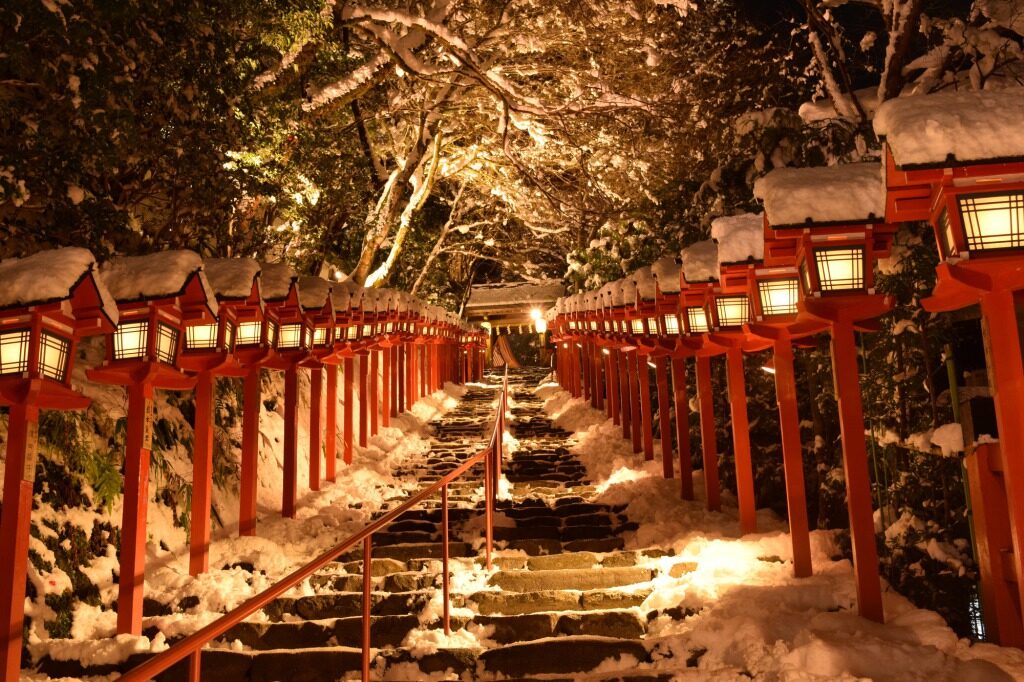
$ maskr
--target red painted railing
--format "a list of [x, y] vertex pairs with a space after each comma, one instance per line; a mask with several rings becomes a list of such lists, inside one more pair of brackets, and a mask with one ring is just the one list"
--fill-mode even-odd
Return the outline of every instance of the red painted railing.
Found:
[[264, 607], [361, 542], [363, 550], [362, 655], [362, 680], [369, 681], [370, 663], [370, 614], [372, 535], [386, 527], [400, 516], [438, 492], [441, 497], [441, 510], [443, 578], [443, 623], [445, 634], [450, 634], [448, 485], [480, 463], [485, 462], [484, 485], [486, 531], [486, 565], [490, 570], [493, 545], [493, 524], [494, 508], [500, 476], [508, 385], [507, 369], [495, 410], [494, 427], [487, 446], [440, 479], [415, 494], [401, 505], [389, 511], [363, 529], [326, 551], [309, 563], [297, 569], [271, 587], [247, 600], [233, 610], [122, 675], [121, 682], [144, 682], [188, 657], [189, 679], [193, 682], [200, 681], [202, 649], [210, 642], [220, 636], [255, 612]]

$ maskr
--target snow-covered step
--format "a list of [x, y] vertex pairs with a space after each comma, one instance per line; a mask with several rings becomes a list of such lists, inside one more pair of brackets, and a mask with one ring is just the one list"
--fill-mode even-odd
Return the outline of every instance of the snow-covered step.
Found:
[[535, 569], [498, 571], [488, 579], [488, 584], [499, 588], [506, 592], [524, 592], [554, 590], [589, 590], [622, 587], [651, 581], [657, 573], [654, 569], [638, 567], [601, 567], [599, 568], [582, 568], [541, 570]]
[[466, 604], [476, 612], [486, 615], [512, 615], [552, 611], [556, 612], [575, 611], [596, 611], [639, 607], [651, 593], [651, 588], [632, 589], [574, 590], [559, 589], [524, 592], [510, 592], [480, 591], [466, 597]]

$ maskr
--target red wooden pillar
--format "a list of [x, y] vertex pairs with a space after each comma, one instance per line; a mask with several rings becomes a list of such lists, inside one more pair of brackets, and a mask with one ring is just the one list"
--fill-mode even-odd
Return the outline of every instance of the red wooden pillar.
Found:
[[259, 367], [250, 367], [245, 375], [243, 384], [242, 453], [241, 451], [239, 534], [243, 536], [254, 536], [256, 529], [256, 506], [258, 482], [259, 438], [259, 423], [262, 404], [261, 393], [261, 371]]
[[400, 346], [396, 345], [391, 348], [391, 417], [396, 417], [402, 412], [401, 393], [401, 370], [400, 359], [401, 355]]
[[607, 351], [605, 355], [606, 374], [608, 382], [608, 415], [613, 421], [613, 425], [620, 425], [619, 386], [619, 376], [617, 364], [613, 351]]
[[390, 424], [392, 405], [392, 395], [391, 391], [392, 381], [391, 376], [392, 372], [391, 353], [391, 348], [384, 348], [382, 352], [382, 379], [381, 402], [381, 419], [383, 428], [388, 428]]
[[358, 442], [360, 447], [366, 448], [368, 443], [368, 413], [371, 408], [368, 404], [368, 369], [367, 354], [360, 354], [358, 358], [359, 371], [359, 435]]
[[641, 414], [642, 432], [642, 447], [644, 454], [644, 459], [648, 461], [653, 460], [654, 456], [653, 441], [653, 408], [651, 397], [648, 358], [637, 353], [637, 374], [639, 390], [639, 402]]
[[309, 455], [309, 489], [317, 492], [320, 488], [322, 447], [321, 424], [323, 378], [323, 371], [321, 367], [312, 367], [310, 371], [310, 410]]
[[656, 373], [661, 444], [661, 450], [663, 465], [663, 474], [665, 478], [673, 478], [672, 423], [670, 416], [670, 407], [668, 369], [668, 358], [664, 357], [653, 358], [656, 368]]
[[397, 348], [397, 361], [396, 365], [398, 369], [396, 373], [397, 389], [396, 395], [398, 396], [397, 406], [398, 413], [402, 413], [407, 409], [406, 396], [407, 383], [406, 374], [408, 368], [407, 357], [407, 344], [403, 344]]
[[283, 478], [282, 503], [282, 517], [287, 518], [294, 518], [296, 510], [298, 461], [297, 452], [298, 389], [297, 384], [298, 372], [296, 364], [292, 364], [284, 372], [285, 384], [284, 411]]
[[326, 465], [325, 478], [332, 483], [336, 480], [337, 436], [337, 410], [338, 366], [329, 364], [326, 368], [327, 376], [327, 391], [325, 415], [325, 461]]
[[696, 372], [702, 447], [702, 456], [707, 508], [711, 511], [721, 511], [717, 449], [711, 378], [711, 358], [707, 356], [697, 356], [696, 361]]
[[[1020, 456], [1024, 448], [1024, 419], [1020, 418], [1024, 402], [1024, 365], [1021, 354], [1021, 342], [1018, 330], [1017, 304], [1022, 296], [1003, 287], [981, 295], [980, 300], [988, 352], [987, 357], [999, 436], [1003, 480], [1005, 485], [1009, 522], [1012, 535], [1012, 564], [1019, 586], [1024, 579], [1024, 457]], [[1018, 598], [1024, 600], [1024, 590], [1018, 588]], [[1023, 600], [1018, 607], [1024, 612]]]
[[208, 570], [208, 564], [211, 524], [213, 449], [213, 418], [215, 377], [208, 370], [198, 374], [195, 392], [195, 412], [193, 458], [193, 483], [191, 503], [190, 546], [189, 572], [193, 577]]
[[808, 519], [803, 466], [792, 343], [788, 335], [773, 341], [776, 391], [778, 404], [789, 521], [794, 563], [794, 576], [806, 577], [812, 574]]
[[348, 465], [352, 464], [353, 459], [354, 427], [353, 385], [354, 381], [354, 357], [344, 357], [343, 395], [344, 408], [343, 417], [343, 461]]
[[623, 350], [617, 350], [619, 379], [619, 403], [621, 415], [621, 420], [623, 439], [631, 439], [632, 426], [632, 407], [630, 399], [628, 361], [628, 353]]
[[[845, 319], [832, 323], [832, 354], [836, 393], [842, 435], [844, 467], [847, 487], [847, 498], [858, 600], [858, 608], [861, 616], [879, 622], [884, 622], [877, 553], [874, 534], [872, 498], [864, 431], [864, 421], [853, 325]], [[1016, 326], [1013, 332], [1016, 338]]]
[[749, 419], [747, 411], [747, 398], [745, 388], [744, 367], [742, 350], [738, 347], [729, 347], [726, 352], [728, 388], [732, 421], [733, 444], [741, 534], [756, 532], [756, 504], [754, 492], [754, 478], [749, 433]]
[[154, 390], [152, 384], [145, 382], [127, 385], [128, 403], [123, 508], [118, 595], [117, 634], [141, 634], [142, 609], [144, 580], [149, 467], [152, 442], [152, 427]]
[[671, 362], [677, 448], [679, 455], [679, 463], [682, 499], [693, 500], [694, 496], [691, 455], [689, 437], [689, 408], [686, 390], [686, 360], [681, 357], [673, 357]]
[[631, 416], [631, 432], [633, 452], [639, 454], [642, 450], [642, 421], [640, 399], [640, 373], [639, 366], [641, 362], [638, 351], [634, 350], [627, 353], [627, 357], [629, 365], [629, 400]]
[[380, 405], [379, 400], [379, 375], [378, 354], [378, 350], [371, 350], [369, 356], [370, 361], [369, 394], [370, 435], [375, 435], [379, 434], [378, 415]]
[[0, 649], [0, 673], [6, 682], [16, 682], [19, 678], [24, 619], [24, 606], [32, 505], [32, 492], [36, 466], [39, 408], [32, 403], [16, 402], [10, 406], [5, 458], [6, 466], [4, 481], [3, 513], [0, 519], [0, 582], [0, 633], [3, 637], [3, 645]]
[[602, 360], [601, 350], [593, 341], [590, 346], [590, 361], [593, 368], [595, 388], [595, 408], [599, 410], [603, 410], [605, 406], [605, 400], [606, 382], [603, 371], [604, 364]]
[[590, 403], [592, 408], [596, 406], [596, 397], [594, 387], [593, 365], [591, 361], [591, 356], [589, 350], [589, 343], [585, 337], [578, 350], [582, 369], [583, 387], [583, 398]]
[[424, 397], [430, 393], [429, 382], [429, 347], [421, 344], [419, 352], [420, 376], [419, 396]]
[[984, 618], [986, 638], [1001, 645], [1021, 647], [1024, 643], [1024, 628], [1022, 624], [1018, 582], [1012, 568], [1004, 562], [1013, 544], [1005, 480], [1005, 468], [998, 443], [987, 443], [977, 446], [965, 459], [972, 503], [972, 526], [975, 534], [980, 581], [982, 612]]

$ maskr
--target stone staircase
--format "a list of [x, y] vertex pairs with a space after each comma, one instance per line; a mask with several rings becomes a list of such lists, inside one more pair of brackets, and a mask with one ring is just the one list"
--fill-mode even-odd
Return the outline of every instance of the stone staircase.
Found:
[[[437, 499], [404, 514], [385, 531], [373, 536], [371, 634], [374, 679], [421, 680], [432, 674], [444, 679], [672, 680], [672, 669], [694, 665], [696, 658], [653, 670], [586, 674], [608, 659], [617, 659], [628, 668], [653, 660], [646, 637], [649, 622], [662, 614], [679, 619], [688, 614], [642, 610], [659, 570], [657, 559], [667, 553], [659, 548], [625, 551], [624, 534], [638, 527], [625, 516], [624, 508], [589, 502], [594, 492], [581, 463], [566, 449], [570, 434], [551, 424], [531, 390], [544, 375], [533, 369], [509, 373], [513, 404], [509, 431], [519, 442], [518, 450], [504, 460], [503, 472], [511, 485], [511, 498], [497, 502], [494, 536], [497, 551], [490, 574], [483, 567], [482, 471], [474, 471], [450, 486], [452, 639], [442, 635], [440, 509]], [[203, 678], [220, 682], [288, 680], [299, 681], [359, 679], [362, 599], [361, 550], [346, 554], [310, 579], [315, 595], [280, 598], [265, 609], [261, 619], [237, 625], [203, 655]], [[481, 448], [489, 431], [497, 391], [474, 385], [455, 409], [434, 425], [432, 452], [424, 462], [395, 473], [427, 483], [441, 477]], [[180, 665], [160, 679], [186, 679]], [[687, 570], [684, 564], [674, 564], [672, 578]]]

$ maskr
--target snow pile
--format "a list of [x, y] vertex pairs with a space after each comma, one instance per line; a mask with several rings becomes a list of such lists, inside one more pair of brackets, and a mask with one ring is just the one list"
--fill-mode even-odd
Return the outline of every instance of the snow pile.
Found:
[[931, 444], [940, 448], [944, 456], [948, 456], [964, 451], [964, 441], [962, 427], [959, 423], [949, 423], [941, 426], [935, 429], [931, 437]]
[[808, 168], [779, 168], [755, 181], [754, 194], [764, 205], [769, 222], [773, 227], [800, 226], [807, 224], [852, 223], [885, 219], [885, 192], [881, 165], [877, 163], [855, 163], [835, 166]]
[[232, 300], [245, 299], [250, 295], [254, 279], [260, 275], [260, 265], [255, 259], [245, 258], [208, 258], [203, 261], [203, 268], [212, 289], [220, 300], [228, 299]]
[[1020, 122], [1024, 117], [1024, 88], [1018, 87], [995, 91], [960, 91], [896, 98], [883, 103], [874, 120], [875, 134], [885, 138], [899, 167], [957, 162], [964, 163], [1024, 157], [1024, 134]]
[[298, 281], [298, 287], [300, 304], [303, 309], [307, 311], [318, 311], [323, 308], [332, 295], [332, 285], [327, 281], [319, 277], [307, 276], [301, 276]]
[[[3, 285], [0, 289], [0, 308], [17, 307], [69, 298], [76, 285], [85, 277], [96, 269], [96, 260], [88, 249], [67, 247], [40, 252], [23, 258], [11, 258], [0, 261], [0, 281]], [[111, 305], [110, 296], [102, 282], [97, 279], [96, 284], [104, 304], [104, 311], [112, 320], [117, 321], [117, 304]]]
[[658, 287], [662, 293], [678, 293], [680, 289], [681, 264], [675, 257], [667, 256], [654, 262], [651, 266], [652, 272], [657, 281]]
[[764, 245], [764, 227], [762, 214], [745, 213], [739, 215], [717, 218], [712, 222], [711, 235], [718, 245], [717, 257], [719, 266], [734, 263], [744, 263], [751, 260], [759, 261], [763, 259]]
[[269, 301], [282, 301], [288, 296], [292, 283], [298, 276], [288, 263], [261, 263], [261, 289], [264, 300]]
[[642, 300], [651, 301], [655, 299], [657, 294], [657, 282], [650, 266], [646, 266], [637, 270], [631, 275], [631, 279], [635, 282], [638, 294]]
[[202, 285], [211, 304], [215, 308], [215, 295], [202, 271], [203, 262], [199, 255], [190, 250], [172, 250], [141, 256], [115, 258], [102, 265], [100, 272], [104, 283], [112, 296], [119, 302], [125, 302], [181, 295], [192, 276], [198, 273]]
[[[846, 117], [857, 111], [852, 98], [844, 92], [840, 97], [838, 104], [831, 97], [804, 103], [799, 107], [798, 116], [807, 124], [835, 119], [841, 116]], [[854, 96], [869, 119], [873, 117], [879, 106], [878, 86], [854, 90]]]
[[683, 276], [687, 283], [704, 282], [719, 279], [718, 252], [718, 245], [712, 240], [705, 240], [694, 244], [682, 250], [681, 255]]

